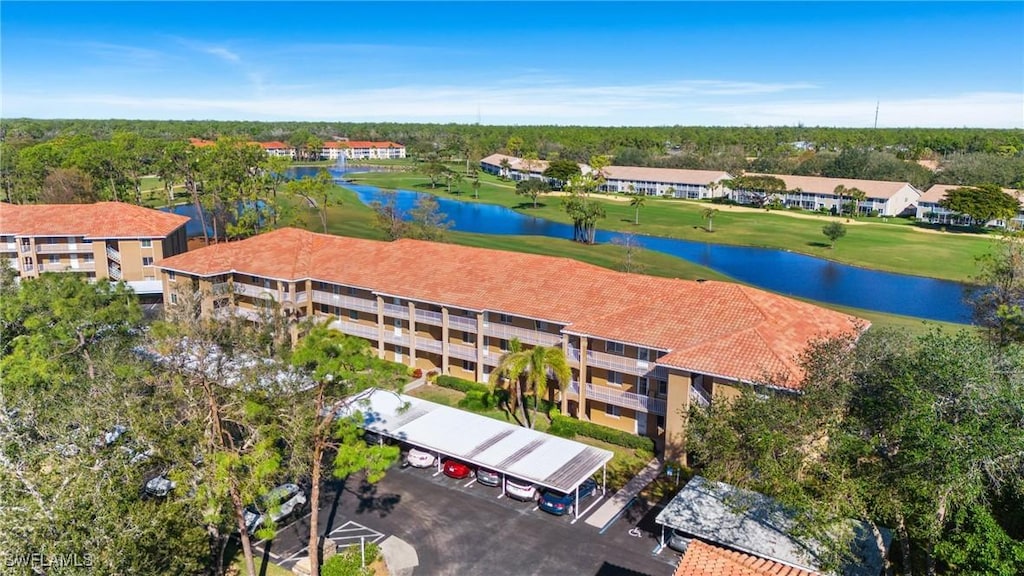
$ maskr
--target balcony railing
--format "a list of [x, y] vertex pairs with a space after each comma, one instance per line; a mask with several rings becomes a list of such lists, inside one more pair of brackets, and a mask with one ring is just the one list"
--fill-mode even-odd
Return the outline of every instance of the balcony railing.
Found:
[[560, 335], [504, 324], [496, 323], [491, 323], [484, 328], [485, 335], [493, 336], [509, 340], [516, 338], [522, 342], [534, 345], [551, 346], [559, 344], [561, 340]]
[[345, 334], [361, 337], [376, 341], [378, 336], [378, 330], [376, 326], [371, 326], [343, 320], [335, 320], [330, 323], [329, 327], [337, 330]]
[[377, 305], [375, 300], [363, 298], [358, 298], [314, 289], [312, 297], [313, 301], [317, 303], [340, 307], [351, 310], [356, 310], [374, 313], [377, 313]]
[[417, 309], [415, 315], [416, 322], [426, 324], [438, 326], [442, 326], [442, 314], [438, 312], [426, 310], [421, 310]]
[[34, 266], [32, 262], [24, 262], [23, 267], [24, 271], [26, 271], [30, 272], [34, 270]]
[[653, 362], [620, 356], [603, 352], [587, 350], [587, 362], [588, 366], [610, 369], [620, 372], [641, 375], [648, 373], [653, 367]]
[[574, 364], [578, 366], [580, 359], [580, 350], [570, 345], [567, 349], [566, 356], [569, 361]]
[[464, 331], [477, 332], [477, 322], [476, 318], [471, 318], [463, 316], [458, 316], [449, 314], [448, 321], [449, 327]]
[[21, 252], [29, 252], [31, 249], [31, 245], [27, 243], [22, 243], [21, 246]]
[[[666, 405], [665, 400], [617, 390], [603, 386], [597, 386], [591, 383], [586, 383], [586, 398], [642, 412], [647, 412], [662, 415], [666, 415]], [[578, 395], [578, 384], [576, 389]]]
[[710, 395], [704, 390], [693, 385], [690, 385], [690, 394], [691, 402], [693, 402], [700, 406], [705, 408], [710, 406], [712, 400]]
[[113, 280], [118, 281], [122, 279], [122, 273], [120, 268], [112, 265], [108, 267], [108, 274]]
[[475, 347], [457, 343], [449, 342], [448, 348], [449, 350], [449, 356], [452, 357], [467, 360], [476, 361], [477, 357], [477, 351]]
[[394, 344], [404, 346], [408, 346], [410, 342], [410, 336], [403, 331], [397, 333], [392, 330], [386, 328], [384, 333], [385, 341]]
[[441, 354], [442, 352], [442, 342], [429, 338], [416, 337], [415, 342], [415, 346], [418, 351], [423, 351]]
[[407, 306], [388, 303], [384, 303], [384, 314], [389, 317], [403, 319], [409, 319], [409, 310]]
[[257, 298], [265, 298], [270, 297], [277, 301], [278, 297], [278, 294], [276, 289], [253, 285], [240, 282], [235, 282], [233, 285], [233, 290], [235, 294]]
[[115, 262], [120, 263], [121, 261], [121, 257], [120, 253], [111, 246], [107, 245], [106, 249], [106, 253], [108, 257]]
[[17, 244], [14, 242], [7, 242], [3, 243], [4, 252], [16, 252], [17, 250]]
[[226, 294], [230, 288], [230, 284], [227, 282], [221, 282], [212, 284], [212, 290], [213, 294], [217, 295]]

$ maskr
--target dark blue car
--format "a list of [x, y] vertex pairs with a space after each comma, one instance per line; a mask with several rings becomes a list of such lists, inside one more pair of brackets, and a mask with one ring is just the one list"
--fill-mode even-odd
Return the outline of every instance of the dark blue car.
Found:
[[[543, 510], [552, 514], [558, 515], [573, 514], [576, 501], [576, 491], [565, 493], [547, 489], [542, 494], [539, 501], [539, 507]], [[597, 482], [589, 478], [578, 487], [579, 499], [582, 500], [593, 495], [597, 487]]]

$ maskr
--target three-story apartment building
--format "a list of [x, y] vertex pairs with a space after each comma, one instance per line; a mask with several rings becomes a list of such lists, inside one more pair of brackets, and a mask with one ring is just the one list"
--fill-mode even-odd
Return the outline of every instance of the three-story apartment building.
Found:
[[573, 379], [560, 395], [563, 412], [604, 425], [652, 437], [671, 452], [682, 445], [685, 415], [691, 403], [706, 404], [737, 394], [737, 382], [760, 382], [767, 373], [775, 376], [776, 387], [797, 388], [801, 375], [797, 357], [813, 339], [829, 334], [850, 333], [866, 326], [856, 318], [753, 288], [722, 282], [697, 282], [620, 273], [568, 259], [473, 248], [411, 240], [380, 242], [319, 234], [297, 229], [281, 229], [242, 241], [208, 247], [170, 258], [162, 262], [165, 302], [172, 306], [200, 292], [204, 314], [228, 311], [259, 321], [266, 309], [278, 305], [294, 319], [319, 318], [341, 332], [369, 340], [382, 358], [485, 383], [515, 338], [525, 346], [560, 346], [572, 367]]
[[7, 260], [22, 278], [35, 277], [44, 272], [79, 273], [90, 279], [108, 278], [114, 281], [123, 280], [139, 295], [163, 296], [163, 286], [156, 266], [165, 258], [187, 251], [186, 225], [187, 217], [118, 202], [100, 202], [93, 204], [46, 205], [16, 205], [0, 203], [0, 257]]

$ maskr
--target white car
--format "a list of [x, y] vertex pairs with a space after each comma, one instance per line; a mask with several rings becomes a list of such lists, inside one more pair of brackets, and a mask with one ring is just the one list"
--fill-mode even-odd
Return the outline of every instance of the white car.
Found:
[[536, 487], [532, 484], [518, 479], [506, 479], [505, 486], [505, 490], [508, 495], [513, 498], [524, 501], [531, 501], [536, 499], [537, 495]]
[[428, 452], [415, 448], [411, 448], [406, 455], [406, 462], [413, 467], [422, 468], [428, 468], [433, 466], [435, 462], [435, 457]]
[[301, 511], [307, 503], [306, 493], [297, 485], [290, 482], [276, 487], [260, 498], [260, 506], [252, 505], [246, 507], [244, 517], [247, 528], [251, 534], [263, 526], [268, 510], [270, 519], [276, 524], [283, 519], [287, 518]]

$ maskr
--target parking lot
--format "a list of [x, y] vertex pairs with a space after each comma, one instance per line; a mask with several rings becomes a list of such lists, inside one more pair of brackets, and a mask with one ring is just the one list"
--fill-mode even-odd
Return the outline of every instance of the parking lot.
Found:
[[[600, 494], [580, 502], [582, 512], [577, 522], [571, 515], [556, 516], [537, 509], [537, 504], [501, 497], [501, 489], [481, 485], [469, 479], [455, 480], [438, 473], [436, 468], [425, 469], [393, 467], [379, 484], [369, 485], [357, 477], [327, 485], [320, 510], [320, 524], [337, 545], [358, 545], [358, 538], [379, 542], [393, 534], [415, 547], [420, 561], [415, 574], [434, 575], [480, 574], [517, 576], [534, 574], [629, 575], [670, 575], [679, 558], [672, 550], [657, 551], [659, 531], [652, 528], [655, 511], [636, 505], [603, 531], [582, 521], [604, 501]], [[307, 516], [282, 529], [273, 542], [261, 543], [256, 552], [287, 568], [304, 555], [309, 523]]]

